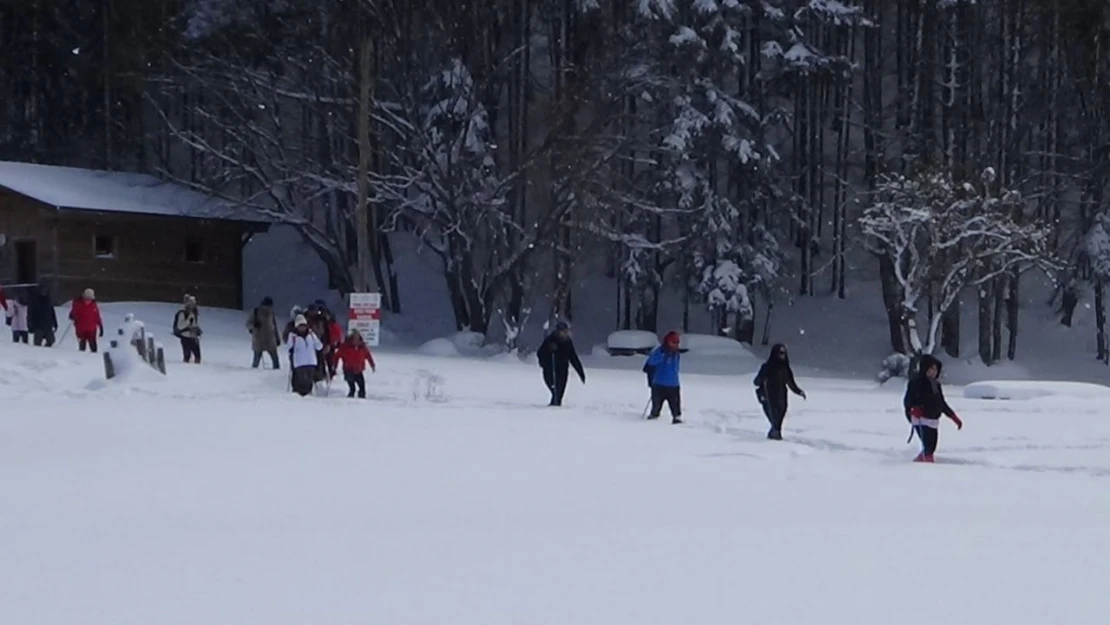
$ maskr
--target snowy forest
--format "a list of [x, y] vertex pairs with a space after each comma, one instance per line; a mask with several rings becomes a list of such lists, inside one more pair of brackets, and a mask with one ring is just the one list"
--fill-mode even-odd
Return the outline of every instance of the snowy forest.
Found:
[[960, 353], [960, 318], [977, 318], [978, 357], [987, 365], [1016, 357], [1021, 277], [1035, 271], [1056, 282], [1060, 324], [1070, 324], [1079, 291], [1094, 293], [1098, 357], [1110, 363], [1105, 306], [1110, 270], [1110, 110], [1110, 3], [1102, 0], [229, 0], [24, 0], [0, 3], [0, 159], [151, 173], [245, 205], [295, 228], [327, 266], [330, 283], [343, 294], [356, 288], [360, 171], [366, 171], [372, 272], [390, 310], [403, 311], [392, 245], [409, 236], [439, 259], [457, 327], [484, 333], [497, 324], [512, 338], [541, 299], [550, 309], [535, 313], [574, 319], [573, 287], [591, 259], [611, 277], [619, 305], [613, 328], [657, 330], [660, 300], [679, 297], [685, 311], [708, 311], [719, 334], [758, 344], [757, 321], [782, 300], [846, 296], [853, 279], [881, 288], [893, 353]]

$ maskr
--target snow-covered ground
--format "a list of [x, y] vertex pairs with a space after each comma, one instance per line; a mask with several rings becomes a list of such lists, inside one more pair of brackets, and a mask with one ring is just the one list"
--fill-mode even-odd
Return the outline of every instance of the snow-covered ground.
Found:
[[[810, 401], [794, 401], [783, 442], [768, 442], [747, 371], [684, 377], [685, 426], [641, 420], [647, 393], [637, 358], [588, 361], [587, 385], [573, 380], [563, 409], [549, 409], [535, 364], [504, 358], [438, 357], [381, 350], [366, 403], [341, 397], [300, 399], [285, 393], [288, 372], [250, 371], [244, 313], [203, 310], [205, 365], [170, 364], [169, 376], [143, 375], [122, 384], [102, 385], [99, 358], [77, 353], [71, 338], [53, 350], [0, 344], [0, 621], [16, 624], [151, 625], [294, 624], [611, 625], [744, 623], [881, 625], [1103, 623], [1110, 601], [1102, 588], [1110, 572], [1110, 497], [1110, 410], [1101, 402], [1046, 391], [1031, 400], [966, 400], [958, 387], [947, 392], [967, 426], [958, 433], [946, 422], [936, 466], [913, 465], [898, 385], [801, 377]], [[106, 305], [110, 320], [132, 309], [156, 332], [173, 318], [171, 306]], [[426, 382], [442, 377], [442, 396], [428, 395]], [[589, 364], [628, 362], [610, 370]]]

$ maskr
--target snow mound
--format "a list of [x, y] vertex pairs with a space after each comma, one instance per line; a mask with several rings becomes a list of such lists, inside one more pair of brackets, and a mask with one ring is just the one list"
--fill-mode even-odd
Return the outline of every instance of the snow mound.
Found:
[[1043, 381], [982, 381], [965, 386], [964, 393], [965, 398], [988, 400], [1015, 400], [1020, 401], [1051, 397], [1065, 397], [1079, 399], [1110, 399], [1110, 387], [1086, 383]]
[[704, 334], [686, 334], [681, 337], [680, 348], [695, 356], [718, 357], [736, 357], [755, 360], [757, 358], [743, 344], [731, 338]]
[[607, 340], [607, 350], [612, 355], [619, 355], [646, 354], [656, 347], [659, 343], [658, 337], [653, 332], [634, 330], [623, 330], [611, 333]]
[[459, 350], [455, 343], [451, 339], [445, 338], [437, 338], [429, 341], [420, 346], [417, 351], [420, 355], [439, 357], [460, 357], [461, 355]]
[[450, 338], [451, 341], [460, 352], [467, 350], [481, 349], [485, 342], [485, 338], [483, 334], [469, 331], [460, 331]]

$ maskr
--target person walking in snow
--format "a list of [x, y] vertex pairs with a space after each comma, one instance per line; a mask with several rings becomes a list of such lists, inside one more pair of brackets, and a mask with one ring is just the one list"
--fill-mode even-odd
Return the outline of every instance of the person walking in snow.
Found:
[[259, 306], [255, 308], [247, 319], [246, 326], [252, 337], [253, 360], [252, 367], [258, 369], [264, 354], [268, 354], [271, 358], [273, 369], [280, 370], [280, 363], [278, 353], [278, 346], [281, 340], [278, 330], [276, 314], [273, 309], [274, 303], [272, 297], [265, 297]]
[[287, 340], [287, 344], [292, 366], [292, 391], [303, 397], [311, 394], [315, 382], [315, 373], [317, 369], [319, 352], [324, 348], [319, 339], [309, 328], [309, 323], [304, 315], [298, 315], [294, 320], [294, 331]]
[[14, 296], [6, 301], [6, 311], [7, 323], [11, 328], [13, 343], [19, 343], [28, 344], [29, 340], [28, 335], [28, 309], [25, 296], [19, 294]]
[[903, 403], [907, 420], [922, 443], [922, 450], [914, 460], [916, 462], [932, 463], [939, 438], [939, 420], [942, 415], [947, 416], [956, 424], [958, 430], [962, 430], [962, 421], [947, 403], [944, 397], [940, 382], [942, 366], [940, 360], [930, 355], [923, 355], [920, 361], [918, 373], [909, 381]]
[[175, 314], [173, 333], [181, 343], [184, 361], [187, 364], [194, 360], [196, 364], [201, 364], [200, 338], [203, 332], [199, 325], [199, 312], [196, 299], [193, 295], [185, 295], [183, 302], [183, 307]]
[[757, 397], [770, 424], [770, 429], [766, 438], [773, 440], [782, 440], [781, 430], [788, 408], [788, 389], [806, 400], [806, 393], [798, 387], [791, 369], [787, 349], [784, 344], [776, 344], [772, 348], [769, 358], [761, 367], [754, 381]]
[[647, 374], [649, 386], [651, 390], [651, 409], [647, 419], [659, 419], [664, 403], [668, 405], [673, 424], [682, 424], [680, 377], [680, 364], [681, 358], [680, 347], [681, 337], [677, 331], [672, 330], [665, 335], [662, 344], [654, 349], [647, 358], [643, 370]]
[[537, 350], [537, 359], [542, 370], [545, 384], [551, 393], [550, 406], [561, 406], [569, 377], [569, 369], [572, 365], [584, 385], [586, 378], [583, 367], [570, 335], [570, 325], [564, 321], [559, 321], [556, 325], [555, 331], [546, 337]]
[[366, 399], [365, 379], [364, 372], [368, 363], [372, 371], [376, 372], [376, 365], [372, 355], [363, 338], [357, 330], [352, 330], [345, 341], [341, 344], [336, 353], [337, 363], [341, 361], [344, 377], [349, 389], [348, 398], [355, 397], [357, 387], [358, 398]]
[[72, 300], [69, 318], [73, 324], [75, 333], [78, 343], [79, 351], [83, 352], [87, 350], [95, 354], [98, 350], [97, 338], [105, 335], [102, 320], [93, 289], [89, 288], [84, 290], [82, 297]]
[[53, 347], [56, 339], [56, 334], [58, 327], [58, 321], [48, 285], [42, 283], [36, 292], [32, 294], [29, 304], [28, 315], [28, 327], [33, 339], [34, 346]]

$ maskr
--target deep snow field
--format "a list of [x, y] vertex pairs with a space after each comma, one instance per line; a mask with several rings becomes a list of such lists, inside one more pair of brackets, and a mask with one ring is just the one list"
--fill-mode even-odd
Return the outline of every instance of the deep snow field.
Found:
[[[175, 345], [167, 378], [143, 371], [119, 383], [104, 384], [99, 357], [77, 353], [72, 336], [53, 350], [0, 345], [0, 622], [22, 625], [282, 625], [286, 624], [603, 625], [687, 624], [1026, 625], [1106, 623], [1110, 569], [1110, 389], [1042, 385], [1007, 401], [965, 399], [959, 386], [946, 391], [967, 425], [961, 433], [945, 422], [936, 466], [915, 465], [900, 404], [901, 385], [800, 376], [810, 401], [794, 400], [783, 442], [768, 442], [746, 363], [720, 362], [718, 374], [684, 377], [685, 425], [642, 421], [647, 388], [636, 363], [587, 358], [587, 385], [571, 381], [566, 408], [549, 409], [537, 366], [506, 357], [473, 359], [376, 351], [380, 373], [368, 377], [370, 401], [347, 400], [338, 384], [331, 397], [297, 398], [285, 392], [288, 372], [252, 371], [244, 313], [203, 310], [205, 365], [179, 365]], [[103, 307], [110, 322], [133, 310], [157, 333], [172, 320], [172, 306], [115, 304]], [[439, 395], [426, 389], [433, 376], [440, 376]], [[689, 362], [699, 372], [714, 364]]]

